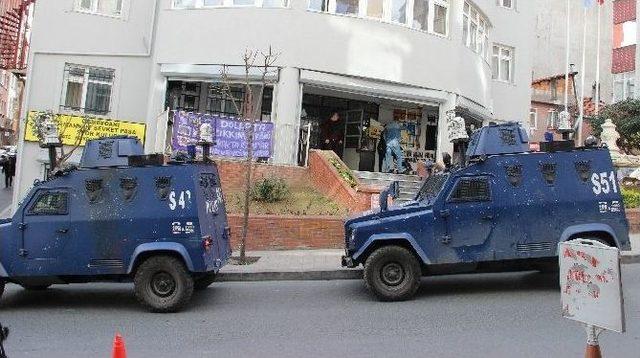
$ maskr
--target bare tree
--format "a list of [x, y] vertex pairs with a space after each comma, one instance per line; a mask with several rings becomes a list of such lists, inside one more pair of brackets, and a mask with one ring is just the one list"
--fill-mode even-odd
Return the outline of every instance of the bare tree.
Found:
[[[233, 104], [235, 110], [242, 120], [246, 121], [245, 131], [247, 146], [247, 155], [245, 159], [244, 213], [242, 234], [240, 246], [240, 264], [246, 263], [246, 243], [248, 232], [250, 202], [251, 196], [252, 166], [254, 155], [253, 149], [255, 125], [257, 119], [262, 117], [262, 100], [265, 88], [274, 83], [271, 75], [276, 74], [278, 69], [275, 65], [279, 56], [270, 46], [266, 52], [257, 50], [246, 50], [243, 56], [243, 62], [244, 72], [241, 79], [236, 79], [235, 83], [240, 83], [244, 89], [244, 96], [239, 104], [232, 91], [234, 80], [229, 73], [229, 66], [224, 64], [221, 74], [221, 85], [214, 89], [222, 94], [225, 100], [230, 100]], [[257, 80], [255, 74], [259, 74]]]
[[57, 129], [58, 138], [58, 142], [62, 144], [68, 135], [71, 128], [75, 128], [75, 135], [72, 143], [66, 146], [71, 148], [67, 151], [64, 145], [59, 147], [59, 151], [56, 151], [56, 166], [51, 169], [51, 173], [64, 168], [66, 163], [71, 157], [76, 150], [80, 147], [91, 127], [92, 117], [84, 115], [80, 124], [74, 124], [70, 119], [62, 120], [62, 115], [53, 113], [52, 111], [35, 112], [31, 121], [29, 121], [32, 131], [37, 137], [41, 144], [44, 142], [47, 130], [46, 126], [50, 119]]

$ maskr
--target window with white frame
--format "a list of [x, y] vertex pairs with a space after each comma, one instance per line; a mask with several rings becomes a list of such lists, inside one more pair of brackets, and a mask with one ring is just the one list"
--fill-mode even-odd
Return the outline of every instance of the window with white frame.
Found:
[[514, 8], [514, 4], [516, 0], [497, 0], [498, 7], [499, 6], [505, 8], [512, 9]]
[[[172, 8], [175, 9], [203, 8], [222, 7], [286, 7], [288, 4], [287, 0], [172, 0]], [[324, 0], [312, 0], [321, 5]]]
[[448, 35], [449, 17], [449, 0], [309, 0], [309, 10], [336, 14], [356, 16], [376, 19], [399, 24], [420, 30], [444, 36]]
[[463, 11], [463, 43], [468, 47], [485, 59], [487, 59], [489, 27], [489, 23], [486, 17], [473, 5], [465, 0]]
[[75, 6], [75, 10], [81, 12], [110, 16], [118, 17], [122, 16], [123, 12], [123, 2], [126, 0], [76, 0]]
[[514, 56], [514, 49], [511, 47], [500, 45], [494, 45], [492, 55], [492, 73], [493, 79], [500, 81], [513, 83]]
[[538, 117], [537, 108], [532, 108], [534, 107], [530, 108], [530, 113], [529, 124], [530, 132], [532, 133], [537, 129], [538, 121]]
[[71, 64], [65, 64], [64, 79], [61, 103], [61, 110], [71, 111], [89, 114], [105, 115], [110, 112], [111, 98], [115, 71], [112, 69], [86, 66]]
[[626, 100], [631, 98], [635, 98], [635, 71], [630, 71], [632, 72], [621, 73], [613, 75], [614, 79], [613, 87], [613, 103], [618, 102]]
[[558, 128], [559, 115], [558, 111], [554, 110], [550, 110], [548, 111], [547, 120], [547, 128], [550, 129], [554, 129]]

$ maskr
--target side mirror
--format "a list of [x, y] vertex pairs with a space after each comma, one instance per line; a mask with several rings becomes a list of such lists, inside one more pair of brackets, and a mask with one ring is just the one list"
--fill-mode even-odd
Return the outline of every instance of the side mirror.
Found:
[[381, 192], [379, 198], [379, 204], [381, 211], [386, 211], [388, 208], [388, 197], [390, 196], [394, 199], [398, 198], [399, 194], [399, 183], [398, 181], [394, 181], [389, 187]]

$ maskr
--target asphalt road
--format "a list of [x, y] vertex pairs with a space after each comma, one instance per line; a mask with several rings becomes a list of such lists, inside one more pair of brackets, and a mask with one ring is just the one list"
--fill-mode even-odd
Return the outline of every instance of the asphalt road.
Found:
[[[123, 332], [130, 357], [495, 357], [582, 357], [585, 346], [585, 333], [579, 324], [560, 317], [559, 293], [552, 276], [535, 273], [519, 273], [430, 278], [424, 279], [416, 300], [399, 303], [381, 303], [372, 299], [361, 281], [218, 283], [195, 297], [187, 311], [176, 314], [153, 314], [145, 312], [137, 304], [128, 284], [101, 284], [62, 286], [43, 292], [27, 292], [15, 286], [8, 286], [0, 307], [0, 321], [12, 329], [6, 347], [10, 357], [109, 357], [113, 335], [116, 330]], [[627, 334], [605, 333], [600, 338], [605, 357], [638, 357], [640, 345], [640, 265], [626, 265], [623, 269], [628, 330]]]

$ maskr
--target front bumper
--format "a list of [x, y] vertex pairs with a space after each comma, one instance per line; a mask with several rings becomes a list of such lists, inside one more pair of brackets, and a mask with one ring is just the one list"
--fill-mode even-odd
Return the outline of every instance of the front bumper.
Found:
[[341, 261], [342, 267], [353, 268], [357, 267], [352, 257], [348, 256], [342, 256]]

